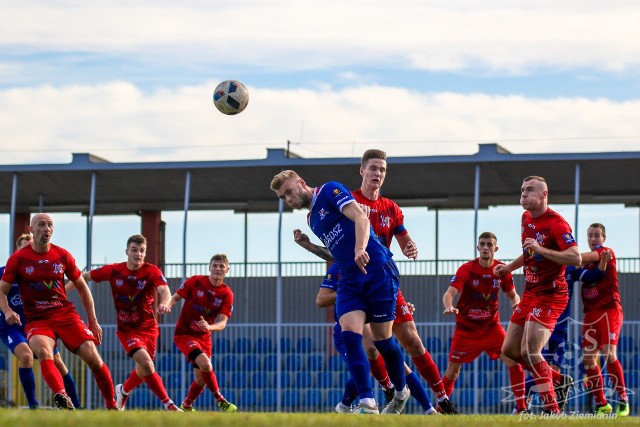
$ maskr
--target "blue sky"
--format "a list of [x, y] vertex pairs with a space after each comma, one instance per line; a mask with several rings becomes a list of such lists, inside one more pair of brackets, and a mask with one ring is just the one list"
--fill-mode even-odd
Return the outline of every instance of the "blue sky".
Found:
[[[359, 156], [364, 149], [377, 147], [394, 156], [476, 153], [479, 142], [497, 142], [514, 153], [561, 152], [640, 151], [640, 26], [640, 5], [635, 1], [604, 2], [592, 0], [554, 1], [474, 0], [432, 1], [325, 1], [293, 0], [216, 2], [206, 1], [7, 1], [3, 1], [0, 29], [0, 163], [69, 163], [72, 152], [90, 152], [115, 162], [265, 158], [267, 148], [284, 148], [291, 139], [293, 150], [306, 157]], [[210, 223], [211, 215], [190, 215], [190, 253], [204, 261], [215, 248], [199, 239], [203, 228], [227, 242], [242, 236], [242, 221], [227, 212], [213, 215], [224, 225], [220, 230]], [[217, 82], [231, 77], [245, 82], [252, 98], [243, 114], [231, 117], [216, 112], [210, 97]], [[621, 233], [634, 239], [619, 239], [626, 256], [638, 256], [638, 210], [620, 207], [585, 208], [585, 217], [623, 216]], [[138, 229], [137, 217], [98, 219], [96, 234], [122, 240]], [[464, 213], [451, 212], [440, 217], [444, 224], [454, 222], [440, 254], [453, 254], [470, 222]], [[65, 214], [56, 237], [84, 252], [77, 236], [83, 235], [84, 219]], [[432, 211], [407, 211], [410, 229], [430, 247]], [[117, 261], [123, 251], [111, 242], [107, 251], [93, 247], [98, 260]], [[171, 261], [180, 261], [181, 225], [171, 232]], [[517, 207], [486, 212], [487, 218], [508, 217], [519, 216]], [[254, 215], [249, 224], [272, 224], [271, 217]], [[257, 227], [251, 233], [262, 241], [274, 238]], [[505, 219], [497, 232], [514, 239]], [[465, 243], [459, 258], [471, 257], [472, 243]], [[285, 248], [286, 257], [301, 259], [296, 247]], [[181, 220], [181, 213], [165, 213], [169, 223]], [[503, 246], [504, 252], [517, 249], [517, 230], [513, 247]], [[263, 261], [261, 250], [249, 259]], [[434, 250], [429, 247], [424, 257], [432, 258]]]

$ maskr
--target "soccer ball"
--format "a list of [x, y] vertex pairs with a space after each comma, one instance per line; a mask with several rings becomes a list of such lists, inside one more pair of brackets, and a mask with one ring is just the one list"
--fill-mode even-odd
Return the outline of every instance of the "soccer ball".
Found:
[[243, 111], [247, 106], [249, 99], [249, 94], [247, 88], [240, 82], [236, 80], [225, 80], [217, 85], [213, 94], [213, 103], [219, 111], [227, 115], [234, 115]]

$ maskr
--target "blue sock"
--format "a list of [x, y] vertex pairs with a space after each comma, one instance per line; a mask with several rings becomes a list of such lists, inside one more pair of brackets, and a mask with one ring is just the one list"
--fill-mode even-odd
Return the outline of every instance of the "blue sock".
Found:
[[411, 372], [410, 374], [406, 375], [406, 382], [410, 390], [412, 397], [416, 399], [425, 412], [433, 407], [429, 397], [425, 388], [418, 377], [415, 372]]
[[379, 341], [373, 341], [376, 347], [383, 357], [390, 379], [397, 391], [404, 389], [406, 382], [404, 372], [405, 374], [404, 360], [400, 348], [394, 338], [392, 337], [385, 340]]
[[70, 372], [68, 372], [67, 375], [63, 376], [63, 380], [65, 388], [65, 390], [72, 401], [73, 405], [77, 408], [81, 407], [79, 399], [77, 392], [76, 384]]
[[35, 393], [36, 388], [35, 379], [32, 368], [19, 368], [18, 371], [20, 381], [24, 391], [30, 408], [37, 407], [39, 406]]
[[373, 398], [374, 396], [370, 378], [369, 363], [366, 357], [362, 344], [362, 335], [351, 331], [342, 331], [342, 337], [346, 348], [348, 363], [348, 367], [355, 384], [360, 399], [367, 398]]
[[349, 377], [345, 385], [344, 393], [342, 399], [342, 403], [347, 406], [351, 406], [355, 400], [359, 396], [353, 378]]

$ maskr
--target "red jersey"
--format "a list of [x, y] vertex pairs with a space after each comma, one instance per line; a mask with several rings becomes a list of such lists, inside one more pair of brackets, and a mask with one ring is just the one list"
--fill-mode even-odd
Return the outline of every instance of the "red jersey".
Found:
[[[537, 218], [531, 218], [529, 211], [523, 212], [521, 225], [522, 243], [528, 238], [534, 238], [538, 244], [552, 250], [561, 251], [577, 245], [573, 236], [571, 228], [561, 215], [548, 208], [546, 212]], [[530, 250], [526, 250], [524, 254], [525, 291], [523, 295], [530, 293], [537, 296], [541, 296], [558, 293], [568, 294], [568, 286], [564, 276], [565, 267]]]
[[[611, 253], [612, 259], [607, 263], [607, 267], [603, 279], [595, 283], [582, 283], [582, 299], [585, 313], [592, 310], [601, 310], [613, 308], [620, 306], [620, 297], [618, 283], [618, 277], [615, 254], [612, 249], [605, 247], [597, 247], [596, 250], [600, 256], [605, 249]], [[588, 264], [584, 267], [587, 269], [593, 269], [598, 268], [599, 261]]]
[[209, 280], [209, 276], [201, 275], [196, 275], [186, 280], [176, 292], [185, 300], [176, 327], [175, 335], [209, 335], [210, 332], [204, 331], [197, 326], [197, 322], [202, 316], [209, 324], [213, 324], [219, 314], [223, 314], [230, 318], [233, 310], [233, 292], [224, 282], [218, 286], [213, 286]]
[[18, 283], [20, 296], [23, 302], [26, 322], [37, 320], [48, 320], [61, 319], [70, 314], [77, 315], [74, 304], [67, 299], [65, 288], [65, 276], [72, 281], [77, 280], [81, 274], [72, 255], [64, 249], [51, 243], [49, 250], [43, 254], [34, 252], [32, 247], [28, 246], [12, 254], [8, 260], [2, 279], [8, 283]]
[[503, 263], [495, 259], [490, 269], [482, 267], [477, 257], [476, 259], [465, 263], [460, 267], [450, 281], [450, 285], [458, 290], [460, 294], [456, 307], [460, 311], [456, 316], [456, 329], [476, 331], [495, 323], [499, 323], [498, 302], [499, 289], [506, 293], [514, 289], [513, 279], [511, 274], [496, 276], [493, 272], [494, 267]]
[[104, 282], [108, 281], [111, 287], [117, 318], [117, 329], [121, 332], [135, 332], [157, 327], [153, 306], [155, 289], [160, 286], [167, 285], [167, 281], [158, 267], [152, 264], [145, 263], [137, 270], [128, 269], [126, 261], [101, 267], [91, 271], [91, 278], [96, 282]]
[[407, 234], [404, 224], [404, 216], [399, 206], [389, 198], [379, 197], [374, 201], [365, 197], [360, 189], [351, 192], [358, 203], [365, 205], [371, 208], [369, 219], [374, 232], [382, 244], [389, 249], [394, 235], [402, 235]]

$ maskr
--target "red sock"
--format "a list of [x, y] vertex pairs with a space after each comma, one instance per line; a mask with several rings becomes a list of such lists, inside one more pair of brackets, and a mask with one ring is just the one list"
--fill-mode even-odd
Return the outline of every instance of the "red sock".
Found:
[[47, 384], [54, 394], [58, 393], [62, 393], [66, 394], [62, 377], [60, 373], [56, 367], [54, 362], [52, 359], [40, 360], [40, 367], [43, 378], [46, 384]]
[[384, 389], [389, 389], [394, 387], [390, 380], [385, 364], [384, 360], [381, 355], [377, 355], [379, 356], [374, 360], [369, 359], [370, 369], [373, 376]]
[[514, 396], [516, 403], [516, 408], [518, 411], [526, 409], [525, 392], [525, 374], [521, 364], [516, 365], [508, 368], [509, 370], [510, 383]]
[[623, 370], [621, 364], [618, 359], [611, 363], [607, 363], [607, 371], [615, 387], [616, 392], [621, 400], [628, 401], [625, 384]]
[[210, 391], [212, 391], [214, 394], [219, 393], [219, 387], [216, 376], [215, 375], [213, 371], [202, 371], [202, 377]]
[[455, 381], [450, 379], [446, 376], [446, 375], [442, 377], [442, 380], [443, 386], [447, 395], [447, 396], [451, 396], [453, 392]]
[[105, 401], [107, 409], [116, 408], [116, 402], [114, 398], [114, 387], [111, 375], [108, 367], [104, 362], [99, 369], [92, 370], [94, 375], [96, 383]]
[[445, 396], [446, 392], [437, 367], [428, 351], [426, 351], [423, 355], [419, 357], [412, 358], [420, 374], [428, 383], [430, 385], [438, 400]]
[[129, 377], [127, 379], [123, 384], [123, 391], [128, 394], [129, 393], [138, 386], [144, 382], [144, 380], [138, 376], [135, 369], [133, 369], [130, 373]]
[[546, 410], [553, 412], [558, 414], [559, 410], [554, 389], [552, 384], [551, 377], [550, 368], [547, 362], [543, 360], [543, 361], [537, 363], [532, 366], [532, 374], [538, 389], [538, 392]]
[[562, 374], [554, 369], [550, 368], [550, 372], [552, 380], [554, 387], [560, 385], [562, 382]]
[[187, 396], [184, 401], [184, 405], [188, 407], [192, 406], [195, 401], [203, 391], [205, 387], [204, 385], [200, 385], [195, 381], [193, 381], [190, 386]]
[[523, 369], [527, 370], [527, 371], [532, 373], [533, 371], [533, 369], [530, 364], [526, 362], [524, 358], [521, 356], [515, 360], [517, 363], [521, 365]]
[[601, 372], [600, 367], [596, 365], [592, 368], [586, 369], [586, 376], [585, 385], [587, 389], [591, 392], [594, 398], [596, 405], [599, 406], [605, 405], [607, 402], [606, 398], [604, 394], [603, 384], [603, 380]]
[[160, 399], [163, 404], [168, 403], [170, 400], [162, 380], [160, 376], [154, 371], [152, 374], [144, 377], [144, 381], [148, 386], [151, 391]]

